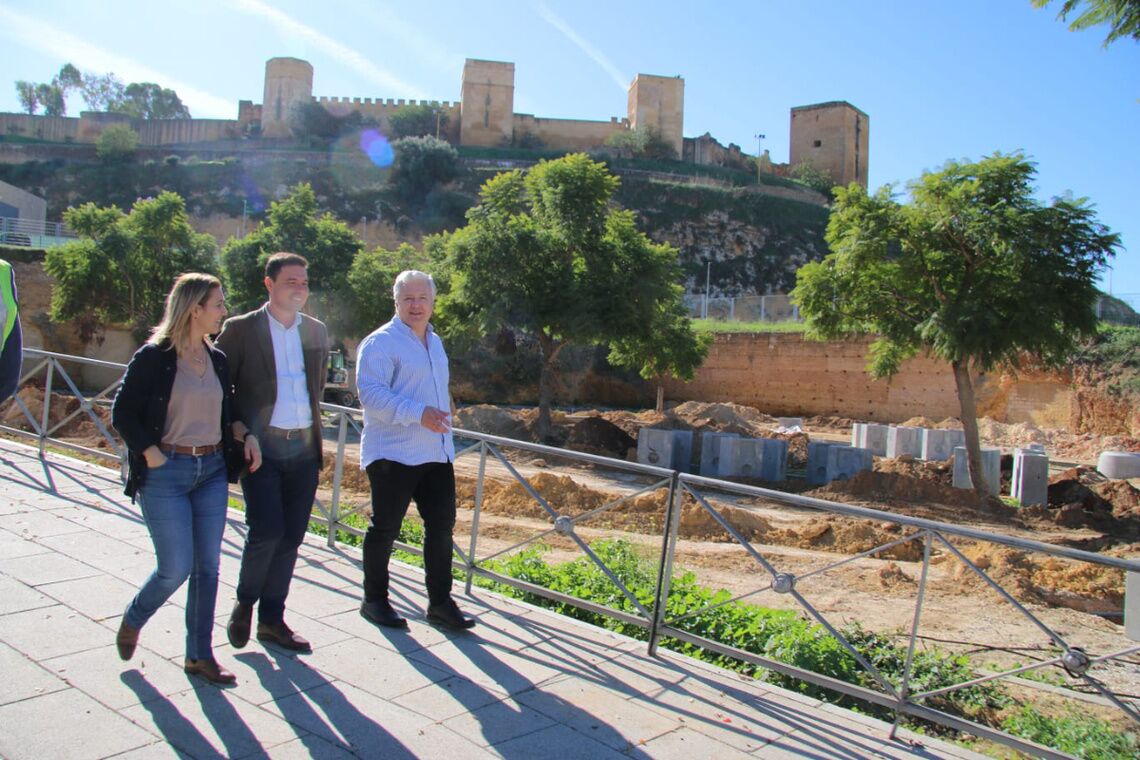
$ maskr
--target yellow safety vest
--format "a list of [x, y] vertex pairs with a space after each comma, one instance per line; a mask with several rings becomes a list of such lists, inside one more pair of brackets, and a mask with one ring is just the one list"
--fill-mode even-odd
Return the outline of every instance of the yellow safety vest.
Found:
[[14, 327], [18, 314], [18, 306], [13, 285], [12, 265], [0, 258], [0, 301], [4, 314], [2, 338], [0, 342], [0, 348], [6, 342]]

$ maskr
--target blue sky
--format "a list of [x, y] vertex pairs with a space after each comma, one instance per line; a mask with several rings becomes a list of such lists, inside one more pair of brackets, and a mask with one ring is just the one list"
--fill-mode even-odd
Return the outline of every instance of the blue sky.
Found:
[[[711, 134], [755, 154], [760, 132], [774, 161], [787, 161], [790, 107], [844, 99], [870, 115], [870, 185], [903, 184], [950, 159], [976, 159], [993, 152], [1022, 150], [1038, 164], [1038, 192], [1043, 199], [1067, 193], [1093, 200], [1100, 219], [1123, 237], [1123, 246], [1102, 286], [1140, 305], [1140, 46], [1128, 39], [1104, 49], [1102, 28], [1074, 34], [1055, 18], [1057, 6], [1037, 11], [1028, 0], [850, 0], [757, 0], [711, 3], [578, 0], [394, 3], [371, 0], [279, 0], [106, 0], [100, 4], [57, 0], [0, 0], [0, 111], [19, 111], [14, 80], [46, 81], [67, 61], [93, 74], [112, 71], [125, 81], [153, 81], [177, 90], [195, 117], [236, 118], [238, 99], [261, 100], [265, 60], [277, 56], [301, 57], [313, 63], [315, 95], [458, 100], [464, 58], [511, 61], [516, 64], [515, 111], [547, 117], [602, 119], [625, 115], [627, 85], [637, 72], [685, 78], [685, 135]], [[83, 107], [77, 96], [69, 106], [73, 115]]]

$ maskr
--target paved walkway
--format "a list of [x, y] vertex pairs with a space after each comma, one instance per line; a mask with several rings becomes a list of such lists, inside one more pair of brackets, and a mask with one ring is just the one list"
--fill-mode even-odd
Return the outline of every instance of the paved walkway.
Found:
[[649, 658], [643, 644], [486, 592], [458, 601], [480, 621], [471, 634], [446, 634], [423, 622], [423, 580], [416, 569], [399, 568], [394, 575], [394, 603], [412, 619], [409, 632], [393, 632], [373, 627], [359, 616], [360, 557], [353, 549], [330, 549], [314, 537], [304, 545], [290, 597], [289, 624], [316, 644], [313, 654], [296, 656], [255, 642], [235, 653], [223, 633], [244, 534], [240, 513], [232, 514], [224, 539], [215, 654], [239, 676], [236, 688], [220, 689], [182, 673], [183, 632], [181, 591], [148, 623], [133, 661], [122, 663], [113, 641], [122, 609], [152, 568], [152, 547], [139, 515], [122, 494], [117, 473], [58, 455], [39, 461], [34, 448], [0, 439], [0, 757], [7, 758], [361, 758], [684, 758], [975, 758], [975, 754], [928, 739], [924, 745], [887, 740], [887, 725], [672, 654]]

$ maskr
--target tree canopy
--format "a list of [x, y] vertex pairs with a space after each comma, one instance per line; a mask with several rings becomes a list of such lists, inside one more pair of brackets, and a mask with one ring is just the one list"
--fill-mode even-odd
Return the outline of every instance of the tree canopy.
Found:
[[49, 83], [16, 81], [16, 89], [22, 107], [28, 114], [35, 114], [41, 106], [48, 116], [66, 116], [66, 98], [72, 91], [79, 91], [90, 111], [120, 113], [139, 119], [165, 119], [190, 118], [190, 113], [175, 91], [150, 82], [125, 84], [112, 73], [102, 74], [82, 74], [74, 65], [66, 63]]
[[[872, 195], [857, 185], [836, 188], [836, 200], [825, 236], [832, 252], [823, 260], [800, 268], [792, 295], [806, 320], [809, 336], [830, 339], [873, 333], [868, 369], [876, 378], [893, 374], [904, 360], [924, 351], [949, 362], [954, 373], [972, 474], [982, 470], [971, 372], [986, 371], [998, 366], [1017, 367], [1025, 353], [1047, 363], [1063, 364], [1080, 337], [1095, 334], [1096, 276], [1119, 245], [1119, 237], [1100, 224], [1086, 199], [1058, 198], [1045, 205], [1033, 197], [1034, 165], [1020, 154], [996, 154], [975, 163], [952, 162], [910, 184], [910, 203], [900, 203], [886, 186]], [[976, 475], [973, 482], [980, 496], [985, 486]]]
[[419, 104], [406, 106], [393, 113], [389, 118], [389, 139], [393, 141], [404, 138], [430, 135], [439, 138], [440, 133], [445, 133], [449, 120], [448, 114], [439, 103], [433, 104]]
[[107, 323], [127, 324], [139, 334], [156, 324], [161, 316], [166, 295], [178, 275], [191, 271], [218, 273], [217, 246], [211, 236], [194, 232], [189, 223], [182, 197], [172, 192], [164, 192], [155, 198], [140, 199], [127, 214], [115, 206], [99, 207], [91, 202], [64, 212], [64, 221], [81, 237], [77, 241], [47, 250], [44, 268], [57, 281], [52, 292], [51, 317], [54, 321], [74, 321], [79, 327], [80, 337], [85, 341], [97, 336]]
[[343, 332], [351, 322], [348, 277], [354, 258], [362, 248], [361, 241], [346, 224], [329, 213], [318, 215], [317, 199], [311, 185], [305, 183], [295, 186], [287, 197], [270, 205], [265, 224], [243, 238], [232, 238], [224, 247], [221, 256], [230, 312], [248, 311], [260, 305], [267, 298], [263, 282], [265, 262], [272, 253], [282, 251], [298, 253], [308, 259], [312, 308], [329, 324], [332, 332]]
[[[1062, 0], [1062, 5], [1057, 17], [1063, 21], [1068, 21], [1070, 14], [1076, 14], [1069, 26], [1070, 31], [1078, 31], [1105, 24], [1110, 28], [1103, 43], [1106, 47], [1121, 38], [1129, 37], [1140, 42], [1140, 0]], [[1054, 0], [1032, 0], [1035, 7], [1042, 8], [1050, 4]]]
[[646, 376], [670, 374], [689, 378], [705, 356], [705, 345], [693, 332], [681, 303], [680, 271], [675, 248], [652, 242], [637, 229], [632, 213], [610, 206], [619, 182], [603, 165], [580, 153], [542, 162], [524, 174], [518, 170], [500, 174], [483, 184], [479, 205], [468, 211], [468, 224], [444, 239], [451, 288], [441, 307], [452, 331], [469, 328], [484, 336], [510, 325], [536, 337], [541, 353], [539, 436], [548, 435], [558, 355], [567, 344], [610, 345], [609, 361], [640, 371]]

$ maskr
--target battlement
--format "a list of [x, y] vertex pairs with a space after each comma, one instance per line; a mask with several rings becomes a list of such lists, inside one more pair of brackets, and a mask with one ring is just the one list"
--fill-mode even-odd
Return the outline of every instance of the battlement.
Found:
[[458, 102], [426, 100], [402, 99], [393, 99], [327, 96], [313, 96], [311, 100], [323, 106], [334, 105], [350, 105], [389, 108], [396, 108], [416, 106], [421, 106], [451, 110], [460, 106]]

